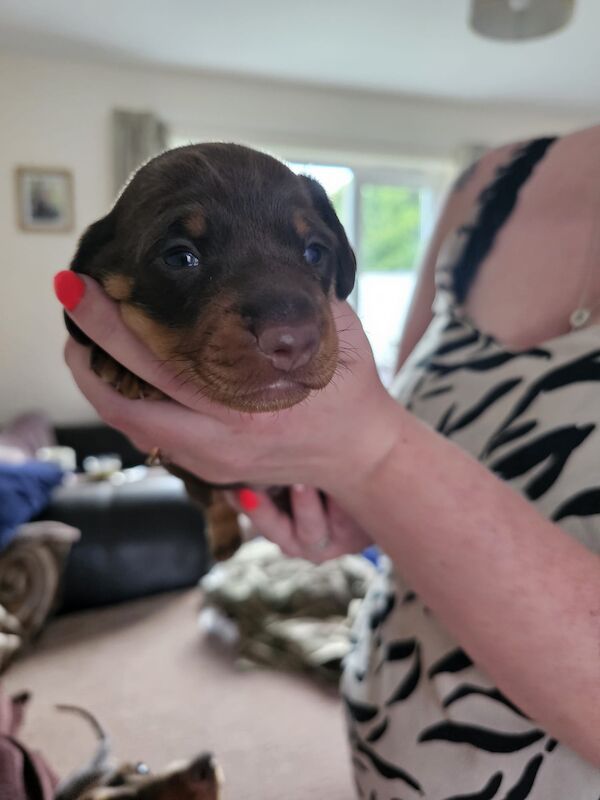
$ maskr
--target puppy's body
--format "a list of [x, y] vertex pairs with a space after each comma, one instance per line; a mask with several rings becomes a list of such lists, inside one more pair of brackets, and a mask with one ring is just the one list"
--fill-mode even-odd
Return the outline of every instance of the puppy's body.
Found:
[[[123, 319], [157, 357], [176, 365], [181, 382], [189, 382], [211, 400], [244, 412], [273, 411], [293, 406], [330, 381], [338, 365], [338, 341], [330, 307], [332, 297], [346, 298], [354, 285], [355, 259], [343, 229], [321, 186], [310, 178], [294, 175], [285, 165], [266, 155], [238, 145], [211, 143], [175, 149], [155, 158], [138, 171], [108, 215], [91, 226], [82, 237], [71, 268], [95, 277], [120, 305]], [[96, 371], [129, 397], [158, 396], [155, 392], [94, 345], [91, 363]], [[208, 525], [214, 556], [226, 558], [239, 546], [240, 536], [233, 512], [228, 512], [218, 499]], [[210, 506], [215, 497], [200, 480], [173, 466], [194, 498]], [[90, 341], [68, 321], [71, 332], [81, 341]]]

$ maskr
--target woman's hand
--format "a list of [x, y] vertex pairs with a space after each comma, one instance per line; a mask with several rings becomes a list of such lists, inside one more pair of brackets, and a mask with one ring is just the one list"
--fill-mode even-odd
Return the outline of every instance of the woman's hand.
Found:
[[255, 532], [277, 544], [286, 555], [305, 559], [318, 563], [344, 555], [358, 553], [373, 544], [372, 539], [332, 498], [326, 496], [324, 502], [318, 490], [299, 484], [290, 487], [291, 517], [278, 508], [267, 494], [246, 490], [237, 493], [230, 491], [225, 493], [228, 501], [233, 508], [245, 514], [249, 519]]
[[99, 285], [89, 278], [69, 273], [68, 283], [82, 281], [76, 304], [67, 302], [67, 309], [74, 322], [95, 342], [130, 371], [169, 396], [172, 400], [130, 400], [121, 396], [92, 372], [89, 366], [89, 350], [69, 338], [65, 350], [65, 359], [80, 389], [108, 424], [122, 431], [144, 452], [158, 447], [166, 459], [210, 482], [221, 484], [240, 482], [283, 485], [298, 483], [317, 485], [330, 493], [337, 485], [359, 485], [391, 448], [399, 407], [389, 396], [379, 380], [368, 341], [354, 312], [347, 303], [335, 302], [333, 308], [340, 344], [340, 366], [331, 383], [299, 405], [275, 414], [243, 414], [226, 409], [203, 398], [194, 387], [178, 376], [174, 366], [159, 361], [123, 323], [118, 305], [108, 298]]

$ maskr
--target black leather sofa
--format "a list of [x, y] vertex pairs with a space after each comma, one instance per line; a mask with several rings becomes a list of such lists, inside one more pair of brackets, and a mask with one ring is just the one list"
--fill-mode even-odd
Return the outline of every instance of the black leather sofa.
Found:
[[[66, 612], [124, 601], [151, 594], [194, 585], [210, 566], [210, 558], [204, 534], [203, 514], [189, 500], [180, 481], [162, 470], [152, 470], [143, 479], [119, 485], [106, 481], [84, 483], [60, 487], [40, 518], [56, 520], [72, 525], [81, 531], [81, 538], [73, 547], [67, 563], [59, 612]], [[144, 457], [121, 434], [103, 425], [57, 427], [55, 434], [58, 444], [75, 448], [79, 468], [85, 456], [103, 453], [119, 453], [124, 467], [143, 465]]]

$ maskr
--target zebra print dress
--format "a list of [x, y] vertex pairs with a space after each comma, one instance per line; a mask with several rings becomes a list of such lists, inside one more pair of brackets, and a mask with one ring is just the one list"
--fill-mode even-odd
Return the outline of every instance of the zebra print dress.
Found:
[[[523, 351], [511, 351], [477, 329], [460, 309], [476, 268], [493, 244], [495, 234], [514, 206], [519, 190], [553, 140], [531, 142], [498, 176], [494, 184], [483, 193], [473, 226], [460, 231], [444, 266], [438, 268], [435, 314], [430, 327], [401, 372], [392, 390], [396, 397], [420, 418], [457, 443], [525, 496], [545, 515], [592, 550], [600, 550], [600, 326], [584, 328]], [[370, 800], [600, 800], [600, 772], [546, 733], [503, 695], [449, 635], [384, 557], [380, 571], [357, 616], [354, 647], [346, 662], [342, 683], [358, 795]]]

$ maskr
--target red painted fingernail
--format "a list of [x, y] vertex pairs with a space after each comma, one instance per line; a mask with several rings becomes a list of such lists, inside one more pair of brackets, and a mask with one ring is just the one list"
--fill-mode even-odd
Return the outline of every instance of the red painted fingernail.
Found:
[[57, 297], [61, 304], [69, 311], [73, 311], [77, 306], [81, 300], [85, 292], [85, 283], [76, 273], [70, 270], [64, 270], [57, 273], [54, 277], [54, 290]]
[[246, 488], [237, 491], [237, 499], [243, 511], [250, 512], [256, 510], [260, 504], [260, 498], [254, 491]]

